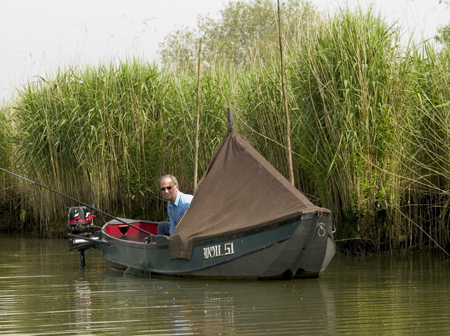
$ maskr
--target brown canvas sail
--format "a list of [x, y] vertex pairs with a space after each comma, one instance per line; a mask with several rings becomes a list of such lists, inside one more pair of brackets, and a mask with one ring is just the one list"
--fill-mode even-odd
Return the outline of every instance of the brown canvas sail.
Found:
[[233, 130], [227, 134], [216, 149], [208, 169], [200, 182], [189, 209], [181, 219], [169, 240], [169, 247], [170, 259], [191, 259], [193, 242], [213, 237], [218, 237], [245, 231], [271, 224], [306, 213], [317, 211], [329, 212], [329, 210], [315, 206], [265, 159], [241, 136]]

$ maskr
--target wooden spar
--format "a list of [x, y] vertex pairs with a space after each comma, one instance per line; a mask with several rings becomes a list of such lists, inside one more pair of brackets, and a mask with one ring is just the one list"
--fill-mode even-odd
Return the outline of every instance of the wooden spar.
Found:
[[197, 93], [196, 116], [196, 127], [195, 142], [194, 175], [194, 193], [197, 188], [198, 178], [198, 162], [199, 140], [199, 128], [200, 110], [200, 106], [201, 84], [201, 62], [202, 38], [199, 38], [198, 64], [198, 78]]
[[283, 50], [282, 43], [281, 22], [280, 5], [279, 0], [277, 0], [278, 25], [279, 43], [280, 53], [281, 73], [282, 87], [282, 91], [283, 109], [285, 113], [286, 123], [286, 128], [285, 132], [286, 136], [286, 150], [289, 168], [289, 178], [290, 182], [294, 185], [293, 165], [292, 160], [292, 156], [290, 136], [290, 120], [288, 104], [287, 99], [287, 93], [284, 66]]

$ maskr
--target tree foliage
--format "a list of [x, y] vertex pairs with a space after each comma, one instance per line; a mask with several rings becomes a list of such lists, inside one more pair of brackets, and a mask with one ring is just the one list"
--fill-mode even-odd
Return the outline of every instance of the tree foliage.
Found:
[[[272, 53], [277, 51], [278, 45], [277, 6], [273, 0], [260, 0], [246, 1], [240, 0], [238, 1], [230, 1], [219, 13], [218, 19], [214, 19], [208, 16], [199, 16], [197, 28], [191, 29], [185, 28], [177, 30], [169, 34], [160, 45], [159, 54], [164, 65], [174, 66], [178, 68], [188, 68], [195, 69], [196, 65], [198, 38], [203, 37], [203, 46], [202, 57], [207, 63], [212, 64], [218, 61], [231, 63], [242, 67], [247, 65], [253, 57], [265, 58]], [[280, 4], [282, 16], [282, 24], [284, 37], [289, 44], [299, 40], [300, 33], [304, 37], [304, 31], [313, 26], [319, 16], [312, 4], [303, 0], [286, 0]]]
[[[435, 40], [439, 42], [443, 45], [446, 46], [450, 46], [450, 23], [446, 25], [439, 27], [438, 30], [436, 37], [435, 35]], [[444, 4], [448, 7], [450, 5], [450, 1], [448, 0], [439, 0], [439, 4]]]
[[445, 25], [447, 26], [440, 26], [442, 27], [438, 28], [438, 32], [436, 36], [435, 35], [435, 39], [443, 45], [446, 46], [450, 46], [450, 24]]

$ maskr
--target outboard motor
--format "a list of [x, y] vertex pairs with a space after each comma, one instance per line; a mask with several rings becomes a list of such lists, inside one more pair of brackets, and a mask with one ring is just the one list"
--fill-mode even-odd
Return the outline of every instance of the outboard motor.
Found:
[[93, 226], [93, 218], [96, 216], [85, 206], [81, 206], [79, 207], [73, 207], [69, 209], [68, 220], [68, 228], [71, 233], [77, 234], [84, 233], [90, 230]]
[[68, 235], [69, 250], [77, 249], [80, 253], [80, 268], [85, 268], [86, 264], [85, 263], [84, 251], [89, 248], [93, 247], [102, 242], [99, 238], [100, 233], [98, 232], [92, 233], [93, 229], [97, 227], [92, 223], [95, 216], [87, 206], [80, 206], [78, 207], [73, 207], [69, 209], [67, 227], [69, 232]]

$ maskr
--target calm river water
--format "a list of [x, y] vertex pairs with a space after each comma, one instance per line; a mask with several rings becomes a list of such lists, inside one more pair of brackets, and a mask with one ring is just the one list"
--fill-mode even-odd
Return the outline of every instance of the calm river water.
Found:
[[425, 256], [407, 258], [380, 256], [365, 258], [335, 257], [326, 271], [319, 279], [287, 281], [216, 281], [173, 278], [127, 279], [120, 274], [107, 269], [98, 250], [86, 250], [87, 269], [79, 270], [78, 251], [68, 252], [66, 240], [47, 240], [0, 236], [0, 335], [337, 335], [450, 335], [450, 259]]

